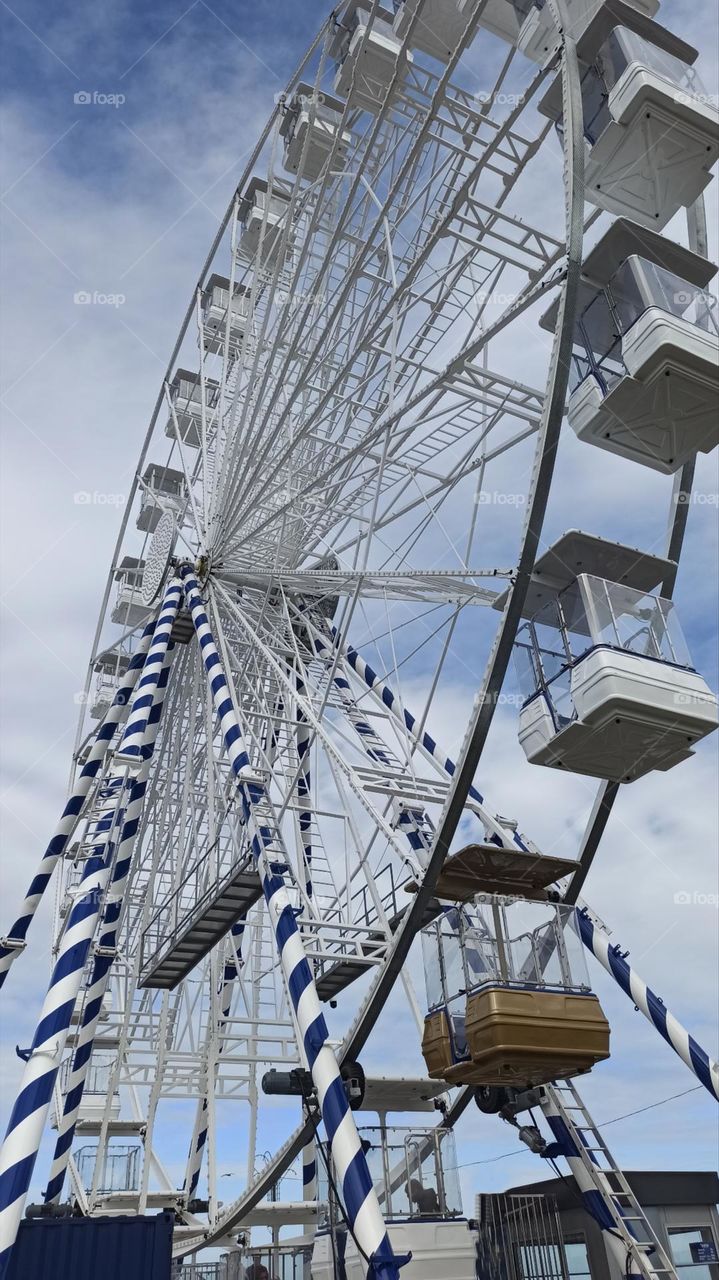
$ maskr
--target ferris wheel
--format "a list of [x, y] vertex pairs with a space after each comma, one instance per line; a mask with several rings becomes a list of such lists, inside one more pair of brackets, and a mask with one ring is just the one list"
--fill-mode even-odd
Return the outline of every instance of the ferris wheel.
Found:
[[[719, 144], [719, 122], [692, 68], [696, 50], [658, 24], [654, 0], [616, 7], [593, 0], [403, 0], [390, 12], [368, 0], [329, 15], [275, 106], [231, 201], [196, 286], [153, 412], [101, 606], [78, 733], [71, 798], [22, 909], [0, 948], [2, 981], [23, 949], [34, 911], [57, 865], [57, 962], [2, 1157], [12, 1185], [0, 1213], [8, 1259], [49, 1110], [58, 1133], [44, 1201], [51, 1206], [69, 1194], [85, 1215], [172, 1208], [176, 1257], [234, 1239], [292, 1163], [302, 1157], [305, 1202], [318, 1205], [324, 1147], [359, 1257], [398, 1275], [385, 1225], [390, 1193], [373, 1191], [356, 1112], [439, 1108], [444, 1133], [472, 1100], [516, 1123], [523, 1088], [549, 1086], [541, 1107], [552, 1131], [580, 1101], [568, 1079], [607, 1056], [599, 1007], [590, 1035], [542, 1065], [479, 1068], [463, 1006], [461, 1044], [451, 1002], [484, 972], [507, 991], [545, 986], [551, 957], [560, 965], [551, 990], [590, 1000], [567, 922], [710, 1090], [718, 1091], [711, 1062], [678, 1023], [659, 1025], [651, 991], [611, 954], [601, 925], [579, 898], [619, 786], [684, 759], [717, 722], [716, 702], [685, 652], [672, 601], [696, 454], [716, 446], [716, 328], [702, 199]], [[597, 801], [576, 863], [543, 855], [523, 826], [497, 813], [474, 779], [515, 650], [522, 684], [519, 739], [529, 762], [598, 779]], [[549, 546], [541, 541], [564, 415], [590, 461], [601, 450], [666, 475], [667, 545], [646, 552], [581, 531], [582, 492], [568, 505], [575, 523]], [[364, 1075], [360, 1059], [394, 990], [428, 1066], [402, 1085]], [[418, 935], [442, 962], [438, 1000], [416, 989], [409, 951]], [[217, 1156], [228, 1124], [247, 1188], [223, 1205]], [[674, 1274], [648, 1239], [627, 1245], [637, 1274]], [[540, 933], [512, 934], [511, 899], [545, 908]], [[180, 1114], [188, 1153], [181, 1184], [168, 1173]], [[258, 1171], [258, 1156], [291, 1106], [294, 1120]], [[450, 991], [450, 948], [456, 946], [465, 982]], [[582, 1191], [594, 1176], [565, 1152]], [[665, 230], [685, 210], [685, 245]], [[478, 689], [473, 702], [456, 697], [460, 681]], [[277, 1112], [272, 1093], [296, 1098]]]

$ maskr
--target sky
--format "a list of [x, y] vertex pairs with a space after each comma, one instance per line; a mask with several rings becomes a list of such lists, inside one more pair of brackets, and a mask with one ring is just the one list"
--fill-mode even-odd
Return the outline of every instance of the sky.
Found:
[[[85, 2], [57, 7], [0, 0], [4, 69], [2, 102], [2, 404], [0, 565], [2, 582], [2, 910], [9, 923], [64, 802], [78, 707], [91, 641], [124, 500], [170, 349], [212, 236], [264, 121], [327, 8], [316, 0], [274, 3]], [[651, 776], [622, 791], [585, 893], [642, 974], [710, 1052], [717, 1054], [716, 737], [672, 773]], [[608, 1122], [614, 1156], [628, 1168], [712, 1168], [717, 1159], [716, 1111], [689, 1073], [599, 969], [594, 970], [596, 987], [613, 1028], [613, 1057], [586, 1081], [586, 1094], [597, 1119]], [[500, 707], [481, 770], [483, 787], [498, 812], [521, 815], [522, 826], [545, 851], [575, 854], [595, 790], [591, 782], [527, 767], [520, 753], [512, 710]], [[676, 595], [694, 662], [716, 689], [717, 460], [701, 458]], [[29, 1043], [48, 970], [51, 925], [48, 901], [6, 988], [0, 1084], [3, 1117], [11, 1104], [20, 1066], [13, 1045]], [[473, 1194], [544, 1176], [544, 1168], [499, 1123], [468, 1113], [458, 1137], [467, 1209]], [[628, 465], [598, 474], [587, 500], [597, 519], [584, 527], [642, 545], [641, 529], [653, 526], [658, 482]], [[701, 49], [699, 66], [709, 92], [717, 92], [715, 5], [666, 0], [661, 19]], [[454, 750], [473, 689], [461, 673], [438, 709], [434, 732]], [[562, 531], [562, 485], [571, 488], [577, 454], [570, 443], [562, 460], [550, 521]], [[368, 1051], [368, 1063], [383, 1061], [381, 1036]]]

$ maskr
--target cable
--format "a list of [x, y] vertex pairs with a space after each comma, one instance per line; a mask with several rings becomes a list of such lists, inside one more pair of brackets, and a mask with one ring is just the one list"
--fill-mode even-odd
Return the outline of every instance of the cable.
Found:
[[[703, 1085], [698, 1085], [681, 1092], [629, 1112], [609, 1120], [599, 1122], [599, 1127], [606, 1127], [610, 1125], [658, 1107], [702, 1089]], [[471, 1162], [457, 1166], [457, 1168], [473, 1167], [492, 1163], [519, 1154], [524, 1154], [526, 1149], [522, 1148], [499, 1156], [484, 1160]]]
[[691, 1088], [654, 1103], [648, 1105], [607, 1121], [601, 1122], [603, 1127], [613, 1124], [641, 1113], [650, 1110], [697, 1091], [701, 1090], [704, 1086], [698, 1085]]
[[486, 1159], [458, 1165], [458, 1169], [495, 1163], [510, 1157], [526, 1153], [528, 1148], [524, 1147], [502, 1155]]

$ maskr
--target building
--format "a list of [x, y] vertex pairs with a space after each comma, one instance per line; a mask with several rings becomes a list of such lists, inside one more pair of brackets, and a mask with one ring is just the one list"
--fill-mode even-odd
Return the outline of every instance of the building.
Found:
[[[681, 1280], [719, 1280], [719, 1176], [713, 1172], [637, 1172], [624, 1172], [634, 1194], [644, 1210], [658, 1239], [673, 1260]], [[503, 1206], [516, 1206], [540, 1196], [548, 1208], [547, 1218], [558, 1222], [570, 1280], [623, 1280], [607, 1256], [603, 1234], [595, 1220], [584, 1208], [573, 1180], [568, 1176], [510, 1188], [499, 1200]], [[546, 1232], [535, 1245], [530, 1216], [522, 1213], [521, 1243], [507, 1250], [514, 1258], [505, 1257], [507, 1280], [530, 1280], [537, 1269], [531, 1264], [538, 1247], [545, 1259], [540, 1274], [563, 1277], [564, 1269]], [[481, 1203], [496, 1197], [478, 1197], [477, 1214], [481, 1229]], [[510, 1227], [514, 1245], [517, 1227]], [[546, 1266], [548, 1253], [552, 1255], [552, 1265]], [[506, 1220], [508, 1209], [502, 1208]]]

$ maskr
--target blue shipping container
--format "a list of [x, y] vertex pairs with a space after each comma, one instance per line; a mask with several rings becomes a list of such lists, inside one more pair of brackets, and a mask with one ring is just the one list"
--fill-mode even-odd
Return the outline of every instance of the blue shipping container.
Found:
[[81, 1217], [23, 1220], [11, 1257], [7, 1280], [170, 1280], [173, 1215], [168, 1211], [149, 1217], [126, 1216], [89, 1218]]

